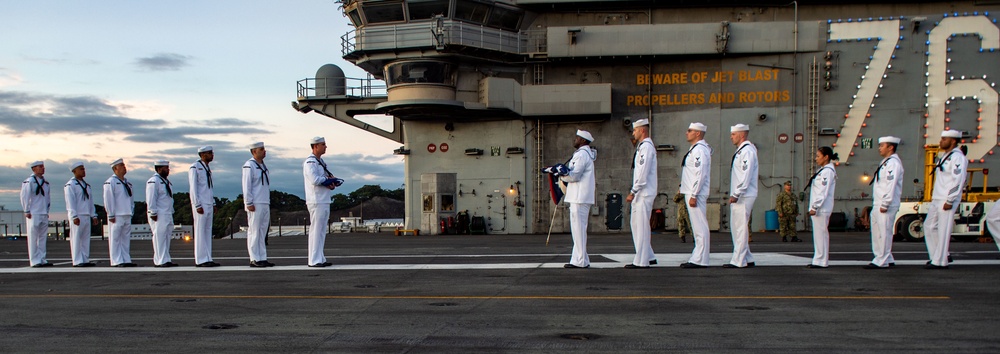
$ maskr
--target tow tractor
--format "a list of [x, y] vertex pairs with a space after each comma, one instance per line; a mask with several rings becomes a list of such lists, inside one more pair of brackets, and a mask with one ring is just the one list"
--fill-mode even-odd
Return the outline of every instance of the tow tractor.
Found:
[[[989, 169], [979, 168], [968, 168], [966, 182], [958, 209], [955, 215], [955, 225], [952, 232], [952, 237], [973, 239], [990, 235], [986, 225], [986, 213], [1000, 197], [1000, 190], [996, 187], [988, 187], [988, 181]], [[895, 240], [919, 241], [924, 238], [923, 223], [931, 203], [935, 175], [934, 171], [939, 158], [937, 154], [941, 151], [938, 145], [929, 145], [925, 148], [924, 185], [921, 201], [903, 201], [895, 217]], [[982, 173], [982, 187], [973, 187], [973, 181], [977, 172]]]

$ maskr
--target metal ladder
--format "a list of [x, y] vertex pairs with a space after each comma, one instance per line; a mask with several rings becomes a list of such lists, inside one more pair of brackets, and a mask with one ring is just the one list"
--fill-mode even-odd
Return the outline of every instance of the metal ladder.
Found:
[[[534, 193], [535, 197], [535, 204], [534, 213], [536, 226], [540, 224], [544, 219], [542, 215], [547, 214], [542, 211], [547, 209], [547, 200], [544, 196], [548, 195], [544, 192], [544, 181], [545, 176], [539, 171], [545, 167], [543, 163], [544, 159], [544, 140], [543, 123], [541, 119], [536, 119], [535, 126], [535, 172], [535, 189]], [[542, 85], [544, 82], [544, 64], [534, 64], [532, 81], [534, 85]]]
[[[808, 88], [807, 117], [807, 128], [810, 138], [810, 149], [806, 156], [809, 157], [818, 150], [818, 123], [819, 107], [820, 74], [819, 63], [814, 55], [813, 61], [809, 67]], [[810, 175], [814, 172], [816, 168], [814, 159], [809, 158], [809, 172], [805, 175]]]

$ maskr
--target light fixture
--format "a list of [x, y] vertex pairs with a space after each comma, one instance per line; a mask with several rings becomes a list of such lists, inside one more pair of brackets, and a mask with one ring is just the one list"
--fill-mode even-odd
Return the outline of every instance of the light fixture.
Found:
[[866, 173], [868, 172], [864, 172], [861, 178], [861, 179], [863, 182], [867, 182], [869, 181], [871, 177]]

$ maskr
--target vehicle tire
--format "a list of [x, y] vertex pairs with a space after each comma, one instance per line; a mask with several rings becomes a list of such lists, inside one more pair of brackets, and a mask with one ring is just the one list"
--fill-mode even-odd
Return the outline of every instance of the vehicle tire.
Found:
[[900, 234], [908, 241], [922, 241], [924, 237], [923, 223], [924, 215], [907, 215], [900, 219]]

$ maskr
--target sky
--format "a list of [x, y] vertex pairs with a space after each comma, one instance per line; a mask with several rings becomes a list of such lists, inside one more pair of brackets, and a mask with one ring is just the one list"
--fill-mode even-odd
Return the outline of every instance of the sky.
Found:
[[[32, 173], [28, 165], [36, 160], [46, 161], [46, 178], [52, 185], [51, 218], [66, 214], [62, 186], [73, 176], [68, 168], [73, 161], [84, 161], [88, 172], [87, 180], [97, 191], [111, 174], [109, 163], [122, 157], [129, 168], [128, 178], [138, 187], [153, 175], [153, 161], [169, 159], [174, 191], [188, 191], [187, 170], [197, 159], [197, 147], [211, 144], [216, 152], [212, 166], [216, 196], [232, 199], [241, 193], [240, 168], [251, 157], [246, 145], [263, 140], [269, 153], [265, 161], [271, 172], [271, 189], [303, 196], [302, 162], [310, 154], [309, 141], [313, 136], [325, 136], [329, 148], [324, 159], [333, 173], [347, 181], [338, 191], [345, 194], [365, 184], [377, 184], [389, 190], [403, 187], [403, 157], [391, 155], [399, 144], [314, 113], [300, 114], [290, 104], [296, 97], [296, 81], [313, 77], [320, 66], [330, 62], [342, 68], [348, 77], [366, 77], [365, 72], [341, 58], [341, 36], [353, 29], [334, 0], [187, 0], [153, 1], [0, 0], [0, 204], [11, 210], [20, 210], [19, 193], [21, 182]], [[145, 193], [136, 193], [136, 201], [143, 201]]]

